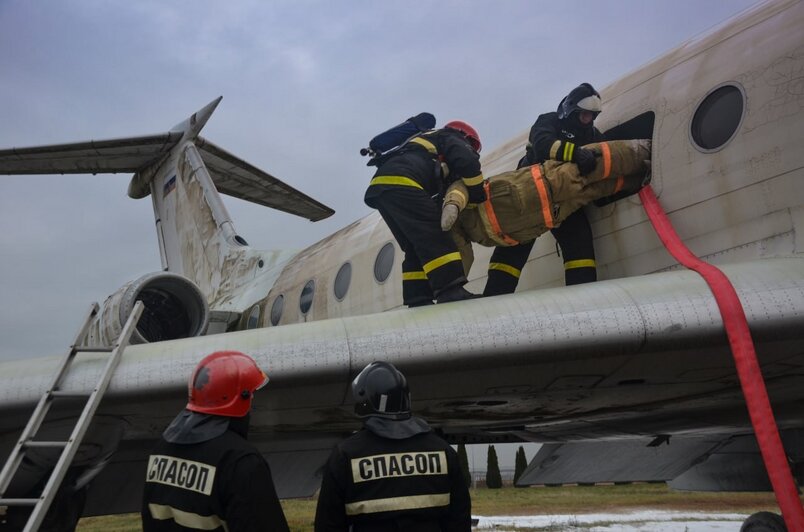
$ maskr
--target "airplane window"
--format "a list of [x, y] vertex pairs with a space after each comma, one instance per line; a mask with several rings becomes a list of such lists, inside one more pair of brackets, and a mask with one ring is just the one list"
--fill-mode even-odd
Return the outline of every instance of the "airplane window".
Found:
[[334, 293], [337, 300], [339, 301], [343, 300], [349, 288], [351, 279], [352, 268], [350, 263], [346, 261], [340, 268], [336, 275], [334, 283]]
[[252, 329], [257, 327], [259, 322], [260, 312], [260, 305], [254, 305], [251, 310], [246, 325], [247, 329]]
[[314, 281], [310, 280], [304, 286], [300, 296], [299, 304], [302, 314], [306, 314], [310, 309], [312, 305], [315, 285]]
[[730, 84], [718, 87], [708, 95], [704, 99], [698, 107], [694, 115], [691, 126], [691, 137], [696, 146], [707, 152], [721, 149], [736, 133], [743, 117], [744, 105], [744, 96], [742, 90], [734, 85]]
[[274, 301], [271, 308], [270, 319], [272, 325], [277, 326], [281, 318], [284, 304], [284, 295], [279, 295]]
[[374, 269], [374, 275], [376, 280], [380, 283], [382, 283], [388, 279], [394, 262], [394, 245], [390, 242], [384, 245], [379, 252], [375, 260]]

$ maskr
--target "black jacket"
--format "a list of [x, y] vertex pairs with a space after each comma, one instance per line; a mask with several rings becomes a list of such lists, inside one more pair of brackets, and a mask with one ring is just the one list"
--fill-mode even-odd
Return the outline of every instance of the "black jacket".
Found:
[[[587, 144], [604, 140], [602, 133], [591, 124], [587, 126], [580, 124], [575, 113], [563, 120], [559, 120], [557, 112], [551, 112], [539, 116], [531, 128], [525, 156], [519, 161], [518, 168], [543, 162], [549, 159], [572, 161], [571, 154], [576, 146], [583, 146]], [[569, 154], [569, 159], [565, 156]]]
[[[406, 186], [417, 186], [432, 196], [443, 193], [447, 186], [457, 179], [462, 179], [473, 196], [483, 195], [481, 166], [478, 155], [459, 132], [449, 129], [437, 129], [414, 138], [392, 155], [379, 166], [365, 195], [365, 202], [372, 207], [371, 199], [391, 187]], [[411, 180], [406, 183], [394, 183], [380, 178], [401, 177]]]
[[163, 439], [158, 443], [149, 456], [141, 513], [144, 532], [203, 530], [223, 531], [224, 522], [229, 532], [252, 531], [287, 531], [288, 527], [274, 487], [269, 466], [259, 452], [240, 435], [230, 429], [206, 441], [191, 444], [171, 443]]
[[447, 443], [432, 432], [425, 422], [416, 418], [403, 421], [392, 421], [370, 417], [364, 428], [345, 440], [334, 449], [325, 467], [315, 519], [316, 532], [352, 530], [356, 531], [457, 531], [468, 532], [471, 528], [471, 504], [467, 487], [460, 470], [457, 454]]

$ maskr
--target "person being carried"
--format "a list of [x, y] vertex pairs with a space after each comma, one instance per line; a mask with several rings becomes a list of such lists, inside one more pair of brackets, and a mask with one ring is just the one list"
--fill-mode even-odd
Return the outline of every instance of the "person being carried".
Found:
[[467, 486], [461, 471], [456, 451], [446, 442], [434, 434], [426, 422], [411, 415], [410, 394], [405, 376], [388, 362], [372, 362], [361, 371], [352, 383], [352, 394], [355, 401], [355, 413], [365, 420], [363, 428], [336, 446], [325, 466], [315, 517], [315, 531], [430, 532], [442, 531], [467, 532], [471, 531], [471, 502]]
[[551, 160], [538, 164], [489, 177], [485, 183], [488, 199], [476, 209], [465, 209], [468, 194], [460, 183], [451, 184], [446, 194], [442, 214], [442, 229], [449, 229], [462, 255], [465, 271], [469, 270], [473, 259], [471, 241], [486, 246], [496, 246], [498, 250], [532, 245], [536, 238], [549, 230], [558, 227], [589, 202], [614, 196], [621, 197], [635, 193], [647, 182], [650, 176], [651, 140], [622, 140], [589, 144], [586, 148], [597, 161], [593, 170], [583, 176], [576, 164]]
[[[576, 163], [581, 175], [587, 175], [595, 169], [596, 160], [593, 154], [585, 145], [605, 139], [594, 125], [594, 120], [602, 110], [600, 96], [590, 83], [582, 83], [571, 91], [558, 105], [557, 111], [540, 115], [531, 128], [525, 154], [518, 164], [517, 169], [550, 160]], [[596, 281], [597, 275], [591, 227], [584, 209], [576, 209], [557, 226], [549, 228], [560, 248], [564, 264], [566, 286]], [[495, 249], [490, 260], [487, 283], [483, 295], [488, 296], [515, 292], [522, 270], [533, 246], [533, 240], [513, 246], [500, 246]]]
[[380, 164], [365, 194], [364, 200], [367, 205], [378, 210], [404, 253], [402, 266], [403, 282], [403, 303], [409, 307], [432, 304], [434, 299], [438, 304], [480, 297], [467, 291], [463, 286], [467, 281], [455, 243], [440, 227], [440, 209], [445, 185], [459, 180], [466, 186], [469, 203], [476, 204], [484, 201], [483, 177], [479, 160], [481, 145], [479, 134], [468, 124], [458, 120], [447, 123], [443, 128], [425, 132], [411, 139]]
[[236, 351], [217, 351], [200, 360], [188, 383], [189, 400], [185, 408], [163, 432], [162, 438], [148, 458], [141, 512], [143, 532], [199, 530], [229, 532], [285, 531], [289, 529], [274, 486], [269, 466], [258, 450], [246, 441], [249, 424], [249, 415], [254, 394], [268, 382], [268, 378], [251, 357]]

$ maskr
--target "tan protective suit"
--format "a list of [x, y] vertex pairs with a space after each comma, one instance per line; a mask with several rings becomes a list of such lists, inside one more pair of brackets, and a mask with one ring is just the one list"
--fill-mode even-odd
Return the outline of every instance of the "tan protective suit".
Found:
[[574, 211], [593, 201], [626, 190], [638, 191], [646, 180], [650, 167], [650, 140], [621, 140], [589, 144], [583, 147], [595, 153], [597, 161], [596, 169], [587, 175], [580, 175], [576, 164], [554, 160], [489, 177], [485, 182], [487, 201], [466, 209], [468, 195], [464, 186], [458, 181], [449, 187], [445, 196], [444, 209], [452, 204], [461, 212], [450, 231], [459, 248], [467, 272], [473, 260], [471, 241], [486, 246], [510, 246], [530, 241], [558, 225]]

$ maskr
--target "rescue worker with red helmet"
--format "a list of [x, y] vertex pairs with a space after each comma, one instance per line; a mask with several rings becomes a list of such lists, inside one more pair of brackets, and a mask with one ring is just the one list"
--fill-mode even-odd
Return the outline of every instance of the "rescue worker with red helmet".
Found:
[[[595, 170], [596, 162], [594, 154], [582, 146], [604, 140], [603, 134], [594, 126], [594, 120], [602, 109], [600, 96], [590, 83], [582, 83], [563, 98], [556, 111], [540, 115], [531, 129], [525, 155], [519, 162], [517, 168], [534, 165], [550, 159], [575, 163], [583, 176]], [[551, 231], [560, 248], [564, 263], [566, 285], [571, 285], [597, 281], [596, 267], [591, 226], [583, 209], [578, 209]], [[509, 247], [496, 247], [489, 264], [488, 279], [483, 295], [488, 296], [514, 292], [533, 245], [533, 241]]]
[[200, 530], [211, 531], [288, 531], [288, 526], [275, 489], [268, 464], [256, 448], [246, 441], [249, 424], [249, 415], [254, 394], [268, 382], [268, 378], [251, 357], [236, 351], [219, 351], [206, 356], [196, 367], [188, 383], [189, 400], [185, 408], [167, 428], [148, 458], [141, 515], [144, 532]]
[[440, 228], [441, 199], [447, 186], [460, 178], [468, 189], [470, 205], [480, 203], [485, 199], [479, 153], [482, 146], [477, 131], [467, 123], [457, 120], [447, 123], [443, 128], [425, 132], [409, 140], [378, 167], [365, 194], [364, 203], [379, 211], [405, 255], [402, 265], [403, 281], [403, 303], [410, 307], [432, 304], [435, 298], [437, 304], [479, 297], [465, 290], [463, 286], [467, 281], [459, 252], [450, 235]]
[[361, 371], [352, 383], [352, 394], [355, 401], [355, 413], [365, 420], [363, 428], [335, 447], [324, 469], [315, 518], [315, 532], [344, 531], [418, 531], [454, 531], [469, 532], [471, 528], [471, 502], [467, 486], [460, 470], [457, 453], [449, 444], [435, 435], [425, 420], [411, 416], [410, 395], [405, 376], [388, 362], [372, 362]]

